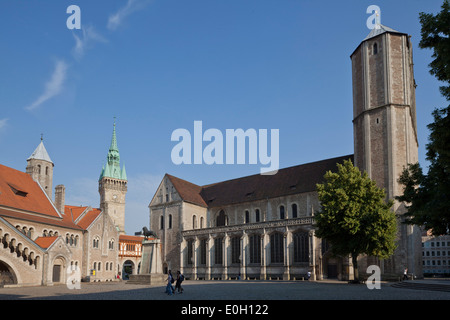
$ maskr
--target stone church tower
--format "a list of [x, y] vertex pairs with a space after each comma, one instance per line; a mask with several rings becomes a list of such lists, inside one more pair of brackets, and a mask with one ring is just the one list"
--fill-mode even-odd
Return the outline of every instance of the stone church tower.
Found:
[[41, 136], [41, 142], [27, 160], [26, 173], [30, 175], [34, 181], [38, 182], [47, 194], [51, 201], [52, 199], [52, 192], [53, 174], [53, 170], [54, 164], [50, 158], [43, 143], [43, 139]]
[[110, 216], [114, 222], [120, 234], [125, 234], [125, 198], [127, 191], [127, 180], [125, 166], [121, 169], [120, 166], [120, 156], [117, 144], [116, 131], [116, 124], [114, 123], [112, 139], [108, 153], [106, 166], [103, 167], [99, 179], [100, 206], [101, 210]]
[[[397, 181], [406, 164], [418, 162], [418, 147], [415, 96], [415, 84], [413, 66], [412, 44], [408, 35], [382, 25], [377, 25], [351, 55], [352, 67], [353, 93], [354, 158], [355, 164], [359, 169], [367, 172], [370, 178], [376, 181], [378, 186], [385, 189], [388, 200], [403, 193], [402, 187]], [[415, 227], [403, 224], [405, 208], [403, 204], [396, 201], [393, 208], [399, 217], [397, 249], [393, 257], [379, 263], [384, 274], [401, 274], [403, 269], [407, 267], [410, 274], [422, 275], [420, 231]], [[375, 262], [369, 260], [368, 265]]]

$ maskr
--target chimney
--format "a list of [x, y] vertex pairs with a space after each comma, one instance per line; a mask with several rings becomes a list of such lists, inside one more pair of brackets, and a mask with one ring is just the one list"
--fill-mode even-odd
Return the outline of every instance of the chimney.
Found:
[[63, 185], [57, 185], [55, 188], [55, 205], [58, 210], [61, 214], [64, 214], [65, 198], [65, 186]]

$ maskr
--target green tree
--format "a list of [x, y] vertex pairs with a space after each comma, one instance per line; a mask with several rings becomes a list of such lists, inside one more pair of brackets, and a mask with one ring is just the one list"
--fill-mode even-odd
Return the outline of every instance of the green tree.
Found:
[[330, 243], [332, 252], [336, 255], [346, 256], [351, 255], [354, 269], [355, 282], [359, 282], [357, 257], [362, 254], [366, 254], [384, 259], [394, 254], [397, 225], [395, 213], [391, 209], [393, 201], [385, 201], [386, 195], [384, 190], [377, 187], [375, 182], [369, 178], [366, 172], [361, 174], [358, 168], [354, 167], [351, 161], [347, 160], [342, 164], [337, 165], [338, 171], [334, 173], [329, 170], [324, 177], [326, 182], [317, 185], [319, 200], [322, 206], [321, 211], [315, 215], [316, 235]]
[[[409, 219], [407, 223], [420, 225], [427, 229], [431, 229], [434, 235], [440, 235], [449, 234], [450, 226], [450, 106], [442, 109], [434, 109], [433, 114], [434, 122], [427, 126], [430, 132], [427, 148], [426, 158], [430, 163], [427, 174], [424, 174], [422, 169], [418, 163], [408, 165], [400, 176], [399, 181], [404, 187], [403, 194], [395, 199], [406, 203]], [[442, 95], [450, 100], [450, 47], [450, 5], [448, 0], [443, 2], [442, 11], [435, 15], [420, 12], [420, 21], [422, 26], [421, 33], [422, 39], [419, 46], [423, 48], [433, 49], [433, 60], [430, 64], [430, 74], [435, 75], [438, 80], [442, 81], [447, 85], [439, 87]]]
[[421, 26], [421, 36], [422, 38], [418, 46], [423, 49], [433, 49], [432, 57], [435, 59], [429, 64], [430, 68], [430, 73], [436, 77], [439, 81], [447, 82], [447, 86], [441, 86], [440, 90], [443, 96], [450, 100], [450, 87], [448, 84], [450, 77], [450, 4], [448, 0], [445, 0], [442, 6], [442, 10], [435, 15], [421, 12], [419, 15]]

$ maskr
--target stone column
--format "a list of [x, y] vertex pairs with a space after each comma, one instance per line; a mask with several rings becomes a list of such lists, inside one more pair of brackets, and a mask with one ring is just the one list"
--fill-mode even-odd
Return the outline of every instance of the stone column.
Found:
[[179, 270], [181, 274], [184, 274], [184, 270], [185, 262], [187, 258], [187, 242], [183, 237], [182, 240], [180, 244], [180, 270]]
[[319, 265], [321, 268], [321, 263], [317, 262], [316, 259], [315, 251], [320, 248], [316, 248], [316, 243], [315, 239], [314, 232], [312, 229], [308, 234], [309, 238], [309, 268], [311, 272], [311, 280], [317, 280], [319, 275], [316, 274], [316, 267], [314, 266]]
[[198, 260], [198, 250], [199, 248], [198, 243], [198, 239], [199, 238], [195, 237], [193, 242], [193, 246], [192, 269], [192, 278], [195, 280], [199, 279], [198, 278], [198, 272], [197, 267], [198, 263], [197, 258]]
[[206, 265], [205, 280], [211, 280], [211, 272], [213, 255], [212, 251], [213, 243], [213, 239], [211, 234], [209, 234], [206, 244]]
[[266, 250], [266, 237], [267, 237], [265, 229], [264, 231], [262, 235], [261, 236], [261, 268], [260, 279], [262, 280], [266, 280], [267, 261]]
[[223, 240], [223, 280], [228, 280], [228, 260], [229, 262], [228, 254], [230, 242], [229, 237], [227, 233], [225, 233]]
[[244, 230], [242, 234], [241, 241], [241, 269], [240, 273], [241, 275], [241, 279], [243, 280], [247, 279], [247, 263], [248, 259], [247, 254], [248, 249], [247, 251], [248, 236], [246, 231]]
[[290, 249], [292, 241], [292, 232], [288, 230], [287, 229], [283, 237], [284, 241], [284, 269], [283, 280], [290, 280]]

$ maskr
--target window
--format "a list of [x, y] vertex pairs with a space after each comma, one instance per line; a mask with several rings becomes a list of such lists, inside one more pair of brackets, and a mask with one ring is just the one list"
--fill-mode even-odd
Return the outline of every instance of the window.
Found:
[[214, 241], [214, 260], [215, 264], [219, 264], [219, 265], [223, 264], [223, 238], [215, 238]]
[[261, 210], [257, 209], [255, 211], [255, 221], [258, 222], [260, 221], [260, 211]]
[[297, 218], [297, 204], [294, 203], [294, 205], [293, 203], [291, 207], [292, 211], [292, 216], [293, 218]]
[[206, 265], [206, 247], [207, 241], [206, 239], [202, 239], [200, 242], [200, 264], [202, 265]]
[[245, 212], [245, 223], [249, 223], [250, 221], [249, 211], [247, 209]]
[[294, 250], [294, 262], [308, 262], [309, 260], [309, 238], [308, 233], [304, 232], [297, 232], [293, 234]]
[[283, 263], [284, 261], [284, 254], [283, 235], [280, 233], [273, 233], [270, 237], [271, 260], [271, 263]]
[[216, 226], [225, 226], [226, 224], [227, 217], [226, 216], [223, 210], [222, 209], [217, 217], [216, 222]]
[[193, 215], [192, 222], [193, 229], [197, 229], [197, 219], [196, 215]]
[[165, 216], [161, 215], [160, 220], [160, 229], [164, 229], [164, 217]]
[[258, 235], [253, 235], [249, 237], [250, 251], [250, 263], [261, 263], [261, 243], [260, 236]]
[[193, 254], [194, 244], [194, 240], [188, 240], [187, 249], [187, 265], [192, 265], [193, 263]]
[[171, 229], [172, 227], [172, 216], [173, 215], [169, 214], [169, 223], [168, 228]]
[[378, 47], [376, 42], [373, 46], [373, 53], [375, 56], [378, 52]]
[[231, 253], [232, 259], [231, 263], [240, 263], [240, 237], [234, 237], [232, 238], [231, 239]]
[[279, 209], [280, 219], [285, 219], [285, 210], [284, 206], [280, 206]]

